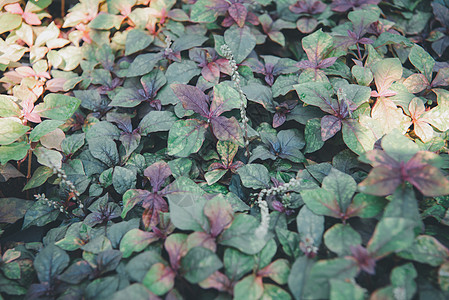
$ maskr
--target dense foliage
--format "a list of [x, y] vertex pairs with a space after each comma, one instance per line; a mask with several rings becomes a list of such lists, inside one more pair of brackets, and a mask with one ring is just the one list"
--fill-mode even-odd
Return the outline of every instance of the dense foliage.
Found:
[[58, 4], [47, 0], [0, 0], [0, 58], [1, 80], [0, 111], [0, 295], [5, 299], [373, 299], [449, 299], [449, 160], [447, 143], [449, 126], [449, 2], [442, 0], [332, 0], [80, 0], [62, 17], [57, 15]]

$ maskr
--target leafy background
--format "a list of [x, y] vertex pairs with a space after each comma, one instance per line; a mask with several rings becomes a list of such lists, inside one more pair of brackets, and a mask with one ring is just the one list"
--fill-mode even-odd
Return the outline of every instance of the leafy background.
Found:
[[0, 0], [0, 66], [2, 73], [0, 103], [0, 293], [4, 299], [192, 299], [447, 299], [449, 295], [448, 179], [449, 79], [448, 50], [449, 5], [446, 1], [312, 0], [150, 0], [87, 0], [68, 4], [68, 12], [50, 0], [28, 1]]

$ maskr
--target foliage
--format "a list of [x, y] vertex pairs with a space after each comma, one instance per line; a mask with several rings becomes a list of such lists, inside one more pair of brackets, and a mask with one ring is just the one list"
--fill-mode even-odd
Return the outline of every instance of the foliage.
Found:
[[296, 0], [80, 0], [60, 17], [58, 3], [50, 0], [10, 0], [0, 2], [0, 234], [2, 246], [0, 260], [0, 297], [7, 299], [246, 299], [443, 299], [449, 298], [449, 242], [446, 228], [449, 224], [449, 160], [447, 144], [449, 125], [449, 35], [449, 5], [447, 1]]

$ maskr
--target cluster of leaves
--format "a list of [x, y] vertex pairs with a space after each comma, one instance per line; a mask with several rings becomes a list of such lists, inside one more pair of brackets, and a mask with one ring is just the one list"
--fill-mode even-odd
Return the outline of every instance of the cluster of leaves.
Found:
[[81, 0], [62, 18], [53, 18], [51, 0], [0, 0], [0, 66], [1, 70], [0, 121], [0, 296], [9, 299], [188, 299], [192, 298], [227, 299], [445, 299], [449, 297], [449, 181], [448, 177], [449, 83], [448, 46], [449, 6], [447, 2], [356, 0], [251, 0]]

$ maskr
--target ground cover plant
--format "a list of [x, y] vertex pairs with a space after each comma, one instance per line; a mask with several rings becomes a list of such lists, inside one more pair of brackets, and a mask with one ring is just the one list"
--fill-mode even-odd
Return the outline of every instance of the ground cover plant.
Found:
[[71, 3], [42, 0], [0, 0], [0, 61], [1, 77], [0, 114], [0, 296], [4, 299], [367, 299], [447, 299], [449, 295], [449, 158], [448, 153], [449, 107], [449, 5], [448, 1], [310, 0], [83, 0]]

